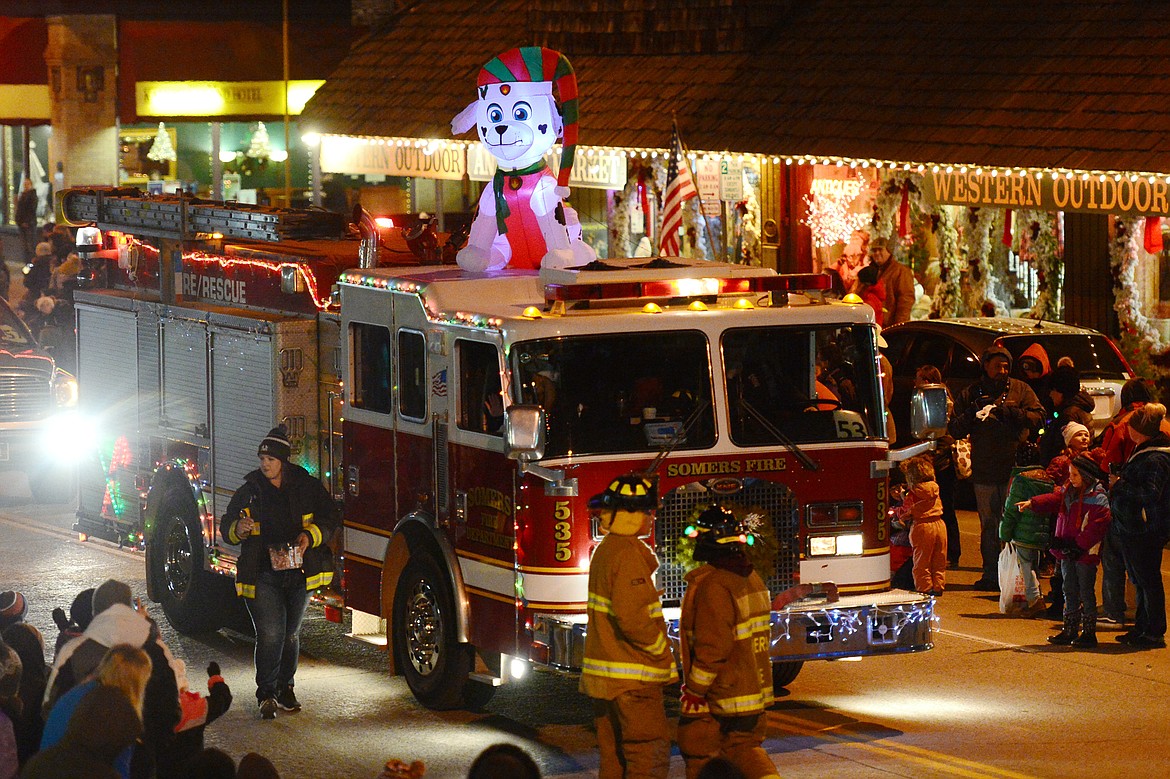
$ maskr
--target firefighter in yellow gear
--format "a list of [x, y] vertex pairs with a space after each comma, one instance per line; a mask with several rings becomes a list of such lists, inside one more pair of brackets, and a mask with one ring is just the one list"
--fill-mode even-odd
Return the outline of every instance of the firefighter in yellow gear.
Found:
[[616, 478], [605, 491], [590, 499], [589, 508], [597, 513], [604, 536], [590, 562], [588, 589], [588, 619], [580, 690], [592, 699], [600, 756], [599, 779], [667, 777], [669, 768], [670, 734], [664, 706], [663, 687], [677, 681], [676, 665], [667, 635], [660, 597], [654, 578], [659, 563], [652, 549], [641, 538], [651, 534], [658, 496], [655, 486], [643, 476], [631, 475]]
[[778, 777], [777, 768], [761, 746], [767, 731], [766, 709], [774, 702], [770, 653], [770, 596], [746, 552], [752, 537], [744, 525], [730, 510], [712, 505], [685, 532], [695, 540], [694, 560], [706, 563], [687, 574], [680, 624], [680, 637], [684, 683], [681, 689], [681, 714], [676, 738], [686, 765], [687, 779], [694, 779], [709, 761], [719, 756], [735, 765], [749, 779]]

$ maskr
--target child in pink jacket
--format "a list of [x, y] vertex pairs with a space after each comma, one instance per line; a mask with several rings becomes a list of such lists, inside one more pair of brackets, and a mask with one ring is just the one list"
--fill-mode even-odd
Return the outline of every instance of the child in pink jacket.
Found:
[[932, 462], [929, 456], [917, 456], [903, 462], [900, 467], [906, 475], [907, 490], [902, 507], [908, 508], [913, 521], [909, 534], [913, 555], [913, 574], [916, 591], [940, 597], [945, 589], [945, 575], [947, 556], [946, 531], [942, 516], [943, 508]]
[[1096, 577], [1100, 546], [1111, 520], [1109, 497], [1105, 486], [1107, 476], [1094, 459], [1082, 454], [1072, 458], [1068, 484], [1050, 493], [1036, 496], [1019, 504], [1021, 510], [1030, 509], [1036, 513], [1057, 515], [1056, 527], [1052, 543], [1053, 553], [1059, 559], [1063, 576], [1064, 602], [1064, 624], [1061, 632], [1048, 638], [1049, 643], [1087, 648], [1096, 648]]

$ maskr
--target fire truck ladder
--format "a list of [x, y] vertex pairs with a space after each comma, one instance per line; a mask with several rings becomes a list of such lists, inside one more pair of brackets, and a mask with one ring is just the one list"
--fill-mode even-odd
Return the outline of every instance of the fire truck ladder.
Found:
[[277, 241], [340, 238], [345, 231], [347, 219], [342, 215], [320, 209], [287, 209], [199, 199], [182, 195], [149, 196], [134, 188], [86, 188], [64, 190], [58, 194], [57, 210], [60, 219], [73, 226], [96, 225], [99, 229], [127, 232], [137, 235], [176, 240], [191, 240], [216, 235], [228, 238], [273, 242]]

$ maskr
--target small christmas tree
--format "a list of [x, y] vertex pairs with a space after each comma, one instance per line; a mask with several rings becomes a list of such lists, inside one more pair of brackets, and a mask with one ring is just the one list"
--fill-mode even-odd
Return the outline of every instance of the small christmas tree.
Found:
[[157, 133], [150, 149], [147, 154], [148, 158], [157, 162], [168, 162], [176, 160], [176, 153], [174, 149], [168, 132], [165, 127], [164, 123], [160, 121]]
[[252, 136], [249, 147], [245, 153], [248, 157], [261, 160], [266, 160], [270, 157], [271, 151], [268, 134], [265, 126], [263, 122], [257, 122], [257, 128]]

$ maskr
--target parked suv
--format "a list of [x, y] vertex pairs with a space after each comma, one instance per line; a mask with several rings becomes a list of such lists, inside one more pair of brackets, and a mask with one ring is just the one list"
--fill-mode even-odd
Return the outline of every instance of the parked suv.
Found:
[[915, 373], [920, 366], [930, 364], [939, 368], [950, 391], [954, 397], [983, 374], [979, 355], [992, 344], [1002, 345], [1014, 356], [1012, 375], [1022, 379], [1018, 366], [1019, 357], [1032, 344], [1038, 343], [1047, 351], [1053, 369], [1060, 357], [1069, 356], [1080, 374], [1082, 389], [1094, 400], [1093, 435], [1099, 434], [1119, 409], [1121, 386], [1134, 374], [1114, 343], [1106, 336], [1092, 329], [1045, 321], [1015, 318], [985, 318], [981, 317], [912, 321], [890, 327], [881, 332], [889, 347], [882, 350], [894, 368], [894, 392], [890, 404], [901, 443], [910, 443], [901, 432], [909, 429], [909, 399], [912, 394]]
[[75, 437], [80, 428], [73, 416], [78, 397], [78, 387], [75, 377], [57, 367], [52, 354], [38, 345], [29, 329], [4, 299], [0, 297], [0, 471], [20, 470], [27, 474], [34, 497], [43, 502], [68, 500], [73, 481], [70, 464], [80, 447]]

